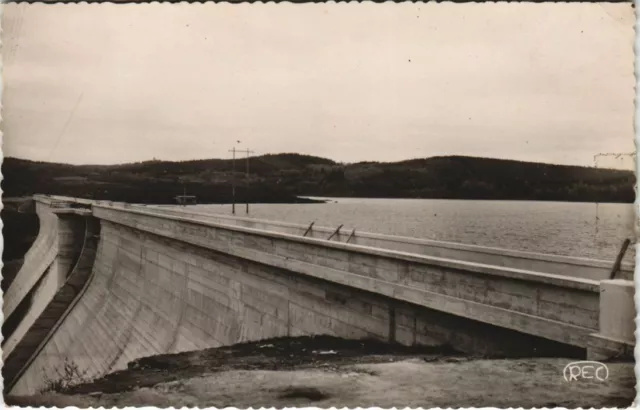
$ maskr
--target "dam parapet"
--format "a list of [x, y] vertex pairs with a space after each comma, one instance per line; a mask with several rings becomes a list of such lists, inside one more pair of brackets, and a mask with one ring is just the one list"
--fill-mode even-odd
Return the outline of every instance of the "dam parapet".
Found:
[[[92, 201], [84, 199], [73, 199], [62, 197], [50, 197], [62, 200], [72, 200], [84, 205], [97, 204], [128, 209], [152, 210], [166, 216], [185, 216], [209, 222], [283, 233], [306, 237], [333, 241], [435, 257], [460, 260], [488, 265], [597, 280], [609, 279], [615, 262], [589, 258], [565, 256], [483, 246], [418, 238], [387, 235], [358, 231], [354, 228], [341, 226], [333, 227], [318, 226], [313, 223], [306, 225], [297, 224], [280, 221], [270, 221], [251, 218], [198, 212], [181, 208], [158, 205], [138, 205], [106, 201]], [[622, 263], [615, 278], [633, 280], [634, 266], [628, 263]]]
[[[41, 232], [6, 297], [8, 315], [48, 274], [56, 259], [70, 259], [47, 291], [34, 294], [39, 303], [34, 303], [9, 339], [5, 362], [15, 363], [5, 373], [5, 388], [16, 394], [38, 392], [66, 361], [72, 361], [88, 379], [126, 367], [130, 361], [149, 355], [200, 349], [281, 336], [328, 335], [350, 338], [373, 338], [408, 345], [449, 345], [462, 352], [501, 355], [563, 355], [604, 359], [632, 354], [634, 339], [633, 283], [625, 279], [607, 280], [612, 264], [602, 261], [528, 253], [327, 228], [189, 212], [185, 210], [58, 197], [35, 196], [35, 208], [41, 221]], [[634, 270], [625, 264], [620, 272], [627, 278]]]

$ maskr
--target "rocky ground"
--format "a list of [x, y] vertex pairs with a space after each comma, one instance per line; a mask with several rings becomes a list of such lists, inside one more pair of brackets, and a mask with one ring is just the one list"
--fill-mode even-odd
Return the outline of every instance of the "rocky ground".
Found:
[[445, 348], [412, 348], [372, 341], [352, 341], [328, 337], [276, 339], [187, 353], [149, 357], [130, 363], [128, 369], [110, 374], [100, 379], [76, 385], [58, 392], [44, 392], [36, 396], [7, 396], [6, 404], [19, 406], [94, 407], [154, 406], [159, 407], [280, 407], [406, 407], [560, 407], [573, 408], [630, 407], [635, 397], [634, 363], [608, 363], [609, 377], [606, 381], [582, 380], [567, 382], [563, 377], [563, 367], [577, 359], [565, 358], [521, 358], [515, 359], [485, 358], [464, 356]]

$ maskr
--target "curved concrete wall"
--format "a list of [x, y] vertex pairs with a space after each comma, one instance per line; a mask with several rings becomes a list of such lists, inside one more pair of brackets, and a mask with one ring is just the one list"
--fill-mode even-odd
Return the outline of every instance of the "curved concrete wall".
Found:
[[[131, 360], [154, 354], [185, 351], [285, 335], [326, 334], [354, 338], [371, 337], [409, 344], [449, 344], [460, 350], [472, 352], [536, 355], [553, 354], [583, 355], [593, 335], [602, 328], [600, 286], [597, 281], [430, 256], [252, 228], [172, 211], [171, 214], [149, 207], [93, 203], [92, 214], [101, 222], [100, 238], [95, 263], [84, 288], [30, 358], [11, 387], [10, 394], [32, 394], [43, 388], [48, 380], [56, 380], [66, 360], [75, 363], [86, 380], [126, 367]], [[615, 351], [619, 346], [608, 339], [607, 351]]]
[[40, 227], [38, 235], [34, 243], [25, 256], [25, 261], [4, 296], [3, 313], [5, 320], [11, 315], [18, 305], [31, 290], [56, 258], [58, 245], [58, 225], [56, 215], [51, 212], [48, 205], [39, 203], [36, 206], [36, 210], [40, 223]]
[[23, 331], [14, 333], [3, 348], [3, 357], [4, 361], [2, 371], [5, 386], [10, 389], [21, 374], [53, 335], [65, 317], [72, 309], [75, 301], [79, 299], [92, 271], [96, 255], [100, 225], [98, 221], [88, 217], [85, 221], [85, 231], [82, 250], [70, 274], [64, 283], [59, 289], [53, 285], [48, 286], [40, 285], [42, 289], [55, 289], [52, 299], [47, 295], [36, 294], [35, 298], [39, 307], [36, 314], [33, 308], [20, 325], [19, 330], [26, 329]]
[[[573, 335], [559, 329], [557, 336], [551, 331], [560, 320], [565, 324], [573, 323], [586, 328], [597, 328], [598, 282], [589, 280], [493, 266], [457, 260], [439, 258], [284, 234], [209, 222], [198, 218], [172, 217], [145, 210], [112, 208], [96, 205], [93, 212], [99, 219], [116, 223], [141, 231], [151, 233], [247, 260], [317, 278], [407, 301], [438, 310], [457, 310], [460, 315], [484, 322], [507, 317], [500, 309], [509, 309], [512, 314], [520, 318], [513, 324], [502, 322], [493, 324], [527, 332], [525, 322], [536, 328], [535, 321], [547, 325], [543, 331], [551, 339], [569, 343], [572, 337], [580, 338], [578, 329], [574, 330]], [[557, 298], [568, 293], [577, 299], [568, 303]], [[461, 305], [456, 304], [460, 301], [467, 301]]]
[[[38, 254], [27, 254], [29, 264], [25, 263], [7, 292], [7, 299], [5, 317], [13, 319], [12, 314], [24, 316], [20, 318], [20, 322], [16, 329], [6, 335], [2, 345], [3, 358], [7, 357], [40, 315], [62, 285], [66, 280], [81, 251], [85, 227], [85, 221], [72, 213], [60, 213], [42, 204], [38, 204], [40, 219], [46, 221], [45, 231], [42, 235], [46, 238], [42, 243], [43, 247], [50, 243], [50, 248], [45, 251], [45, 262], [41, 263], [34, 261]], [[18, 303], [27, 297], [31, 297], [31, 302], [26, 312], [18, 311]], [[46, 265], [51, 257], [51, 262]]]
[[474, 321], [341, 284], [201, 247], [194, 246], [173, 235], [160, 235], [108, 221], [105, 214], [100, 214], [102, 219], [101, 239], [91, 281], [83, 295], [12, 389], [10, 394], [32, 394], [42, 388], [46, 381], [61, 377], [57, 372], [66, 361], [75, 363], [85, 379], [90, 379], [126, 367], [132, 360], [149, 355], [192, 350], [272, 337], [323, 334], [354, 338], [373, 337], [408, 344], [440, 345], [448, 343], [467, 351], [533, 354], [559, 348], [557, 344], [498, 327], [482, 326]]
[[[615, 260], [608, 261], [586, 258], [562, 256], [449, 242], [362, 232], [349, 227], [343, 227], [332, 237], [333, 241], [346, 242], [371, 247], [394, 250], [428, 256], [455, 259], [509, 268], [529, 270], [538, 272], [597, 280], [609, 279]], [[84, 205], [96, 203], [112, 207], [134, 210], [152, 209], [156, 212], [169, 216], [191, 216], [205, 221], [295, 235], [305, 235], [310, 238], [327, 239], [335, 232], [336, 227], [324, 227], [314, 225], [310, 231], [308, 226], [277, 221], [270, 221], [251, 218], [198, 212], [183, 208], [164, 206], [126, 204], [107, 201], [95, 201], [62, 197], [51, 197], [60, 200], [73, 201]], [[616, 278], [623, 279], [633, 279], [634, 264], [622, 263]]]
[[[503, 267], [598, 280], [608, 279], [615, 261], [606, 261], [587, 258], [570, 257], [488, 247], [466, 244], [360, 232], [348, 227], [344, 227], [331, 238], [335, 241], [346, 242], [366, 246], [444, 258], [451, 258]], [[173, 209], [163, 206], [153, 206], [164, 214], [176, 216], [195, 215], [207, 221], [304, 236], [308, 226], [247, 218], [191, 212], [187, 210]], [[326, 239], [334, 233], [336, 228], [323, 227], [314, 225], [305, 236], [313, 238]], [[634, 267], [627, 263], [623, 263], [618, 278], [629, 279], [633, 277]]]

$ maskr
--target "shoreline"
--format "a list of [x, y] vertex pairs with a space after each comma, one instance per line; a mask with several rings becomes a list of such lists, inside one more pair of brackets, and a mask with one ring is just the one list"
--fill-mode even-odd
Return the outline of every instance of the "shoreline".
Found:
[[633, 206], [634, 202], [597, 202], [575, 201], [548, 200], [532, 199], [490, 199], [458, 198], [426, 198], [404, 197], [359, 197], [349, 196], [339, 197], [299, 196], [299, 198], [305, 198], [327, 203], [337, 202], [339, 200], [376, 200], [421, 201], [467, 201], [490, 202], [501, 202], [524, 203], [548, 203], [571, 204], [613, 205], [628, 205]]
[[[375, 201], [381, 201], [385, 200], [396, 201], [466, 201], [491, 202], [532, 203], [584, 204], [599, 205], [628, 205], [633, 206], [635, 202], [598, 202], [544, 199], [523, 199], [479, 198], [458, 198], [436, 197], [431, 198], [417, 197], [383, 197], [361, 196], [326, 196], [304, 195], [296, 195], [294, 201], [277, 201], [272, 200], [260, 201], [250, 200], [249, 205], [296, 205], [337, 203], [341, 200], [354, 201], [370, 200]], [[2, 200], [5, 205], [27, 201], [31, 198], [31, 195], [16, 197], [4, 197]], [[165, 202], [149, 203], [143, 202], [130, 202], [133, 204], [163, 206], [184, 206], [174, 202], [169, 203]], [[185, 206], [202, 205], [232, 205], [233, 202], [218, 202], [204, 201], [193, 204], [189, 204]], [[119, 202], [128, 202], [119, 200], [84, 198], [89, 200]], [[235, 202], [238, 207], [246, 203], [240, 200]], [[48, 195], [60, 195], [65, 196], [62, 194], [45, 194]], [[5, 207], [7, 212], [12, 210]]]

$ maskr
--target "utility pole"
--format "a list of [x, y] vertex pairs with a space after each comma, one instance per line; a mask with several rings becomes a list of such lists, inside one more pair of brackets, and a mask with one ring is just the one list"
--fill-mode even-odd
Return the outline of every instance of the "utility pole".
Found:
[[235, 145], [232, 150], [228, 152], [233, 152], [232, 169], [232, 214], [235, 214], [235, 156], [236, 150]]
[[[254, 152], [247, 149], [246, 152], [247, 155], [246, 160], [246, 177], [247, 189], [248, 191], [249, 183], [249, 155]], [[249, 204], [248, 197], [246, 197], [246, 214], [249, 214]]]
[[[248, 150], [237, 150], [234, 146], [233, 149], [228, 151], [233, 153], [232, 172], [232, 214], [235, 214], [235, 163], [236, 153], [247, 153], [246, 162], [246, 176], [247, 188], [249, 184], [249, 155], [254, 152], [247, 149]], [[246, 214], [249, 214], [249, 203], [247, 197], [246, 202]]]

